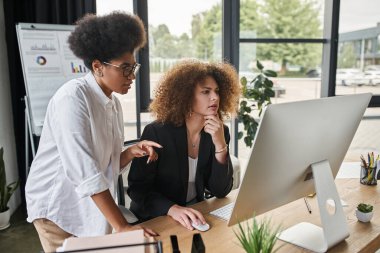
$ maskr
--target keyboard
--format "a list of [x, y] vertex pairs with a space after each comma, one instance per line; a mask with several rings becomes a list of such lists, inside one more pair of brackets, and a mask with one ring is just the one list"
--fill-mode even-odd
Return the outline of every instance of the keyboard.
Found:
[[233, 205], [234, 207], [234, 202], [231, 202], [231, 203], [221, 207], [222, 208], [219, 208], [210, 212], [210, 214], [216, 216], [218, 218], [228, 221], [232, 213]]

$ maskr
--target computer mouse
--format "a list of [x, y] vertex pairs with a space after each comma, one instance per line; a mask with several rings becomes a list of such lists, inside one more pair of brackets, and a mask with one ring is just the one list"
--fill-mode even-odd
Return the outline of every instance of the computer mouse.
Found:
[[194, 227], [193, 228], [197, 229], [197, 230], [202, 232], [206, 231], [210, 229], [210, 225], [208, 223], [202, 224], [199, 220], [198, 225], [193, 222], [190, 224]]

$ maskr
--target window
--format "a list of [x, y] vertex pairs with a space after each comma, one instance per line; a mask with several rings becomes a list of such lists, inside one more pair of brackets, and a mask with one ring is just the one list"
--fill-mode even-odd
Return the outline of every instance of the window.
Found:
[[133, 13], [133, 1], [131, 0], [96, 0], [96, 10], [97, 14], [101, 15], [109, 13], [116, 10], [120, 10], [127, 11]]
[[[221, 0], [204, 1], [200, 0], [185, 1], [165, 0], [156, 1], [150, 0], [148, 2], [149, 37], [150, 69], [151, 91], [153, 91], [162, 73], [168, 69], [178, 61], [184, 58], [195, 58], [207, 60], [222, 60], [221, 52], [222, 38], [222, 9]], [[169, 9], [176, 9], [172, 12], [165, 11]]]
[[[380, 95], [380, 47], [380, 28], [379, 24], [380, 10], [380, 1], [364, 0], [360, 1], [352, 0], [345, 0], [340, 2], [339, 38], [340, 46], [344, 43], [343, 50], [338, 53], [338, 68], [336, 74], [336, 94], [340, 95], [371, 92], [375, 95], [372, 99], [377, 100], [376, 96]], [[363, 119], [360, 124], [344, 160], [349, 162], [352, 161], [358, 162], [361, 154], [365, 155], [369, 152], [379, 153], [380, 147], [380, 139], [368, 136], [375, 136], [378, 131], [380, 124], [380, 108], [368, 108]], [[377, 41], [377, 49], [373, 48]]]
[[[123, 95], [118, 94], [114, 93], [120, 101], [123, 110], [124, 126], [124, 131], [125, 141], [137, 139], [136, 120], [136, 86], [134, 82], [131, 88], [127, 94]], [[104, 15], [116, 10], [120, 10], [128, 12], [133, 13], [133, 0], [97, 0], [96, 4], [97, 10], [97, 15]]]
[[[289, 1], [281, 0], [240, 0], [240, 13], [239, 74], [249, 78], [255, 75], [255, 61], [260, 60], [266, 68], [274, 70], [280, 75], [273, 80], [278, 91], [277, 96], [272, 99], [272, 103], [279, 103], [320, 97], [323, 44], [327, 41], [323, 38], [324, 22], [324, 5], [326, 0], [295, 0]], [[222, 0], [214, 0], [204, 1], [200, 0], [188, 1], [163, 0], [159, 1], [147, 0], [149, 28], [150, 93], [152, 98], [154, 89], [163, 72], [181, 58], [193, 57], [206, 60], [222, 60]], [[380, 79], [376, 73], [380, 64], [380, 25], [377, 25], [380, 14], [380, 2], [371, 0], [346, 0], [340, 2], [339, 40], [338, 61], [335, 92], [336, 95], [350, 94], [369, 91], [379, 95]], [[358, 160], [355, 151], [358, 147], [357, 142], [365, 150], [365, 140], [357, 134], [346, 158]], [[365, 132], [376, 128], [376, 121], [363, 121], [358, 131]], [[239, 140], [239, 158], [243, 163], [249, 152], [242, 140]], [[132, 1], [98, 0], [96, 5], [103, 1], [121, 9], [121, 3], [129, 2], [132, 9]], [[133, 128], [136, 119], [131, 115], [125, 115], [126, 127]], [[148, 113], [141, 113], [143, 126], [152, 120]], [[371, 116], [380, 112], [369, 108], [365, 114]], [[135, 108], [135, 97], [133, 92], [129, 102]], [[173, 8], [176, 12], [168, 12]], [[380, 147], [374, 142], [374, 147]]]
[[[147, 0], [148, 9], [149, 55], [150, 83], [150, 97], [153, 97], [154, 90], [161, 75], [165, 71], [182, 58], [197, 58], [207, 60], [222, 60], [221, 48], [222, 44], [222, 4], [221, 0], [210, 0], [206, 1], [202, 0], [183, 1], [169, 0]], [[122, 103], [125, 129], [125, 139], [128, 140], [137, 138], [136, 123], [137, 123], [136, 112], [136, 94], [135, 85], [125, 96], [117, 95]], [[97, 0], [97, 14], [103, 14], [108, 13], [114, 10], [121, 10], [133, 12], [133, 0]], [[144, 126], [152, 120], [149, 113], [141, 113], [141, 125]], [[173, 9], [177, 11], [167, 11]]]
[[[168, 0], [148, 0], [149, 42], [150, 80], [150, 94], [153, 99], [155, 89], [162, 74], [177, 62], [182, 59], [187, 58], [196, 58], [206, 60], [222, 60], [222, 5], [221, 0], [211, 0], [207, 1], [201, 0], [184, 1]], [[152, 120], [149, 113], [142, 113], [145, 120], [142, 124], [145, 125]], [[172, 9], [177, 11], [166, 11]]]
[[[256, 63], [258, 59], [266, 69], [274, 70], [278, 74], [278, 78], [271, 78], [274, 84], [275, 97], [271, 99], [273, 103], [279, 103], [319, 98], [321, 93], [321, 70], [323, 41], [322, 37], [323, 31], [324, 1], [287, 1], [283, 0], [279, 1], [270, 0], [256, 1], [246, 1], [240, 0], [240, 29], [239, 62], [239, 75], [247, 77], [248, 81], [253, 79], [257, 74]], [[239, 158], [243, 163], [247, 161], [251, 149], [246, 147], [242, 138], [238, 140]], [[252, 116], [258, 117], [258, 111], [253, 109]], [[238, 127], [240, 131], [244, 128], [241, 122]]]
[[380, 32], [379, 20], [380, 12], [380, 2], [376, 1], [366, 0], [360, 2], [353, 0], [341, 1], [339, 39], [341, 49], [338, 54], [338, 66], [336, 78], [336, 95], [361, 93], [366, 92], [371, 92], [374, 94], [380, 94], [380, 82], [378, 74], [380, 74], [380, 55], [376, 53], [375, 42], [379, 42]]
[[373, 49], [372, 51], [372, 39], [366, 39], [365, 41], [364, 52], [365, 54], [369, 54], [372, 53]]
[[324, 6], [324, 0], [308, 0], [304, 1], [300, 0], [285, 1], [269, 0], [258, 1], [248, 0], [240, 0], [240, 38], [252, 38], [251, 34], [243, 32], [247, 31], [255, 33], [255, 37], [260, 38], [320, 38], [322, 37]]

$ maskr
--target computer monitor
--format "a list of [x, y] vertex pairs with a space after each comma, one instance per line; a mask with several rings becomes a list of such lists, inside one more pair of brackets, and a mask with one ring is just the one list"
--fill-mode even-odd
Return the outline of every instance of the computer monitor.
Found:
[[[228, 224], [230, 226], [247, 219], [278, 207], [306, 196], [311, 193], [317, 193], [320, 212], [323, 228], [308, 223], [281, 233], [285, 238], [279, 238], [318, 252], [323, 252], [345, 238], [349, 236], [348, 229], [343, 211], [335, 185], [334, 180], [371, 98], [371, 93], [331, 97], [303, 101], [269, 105], [262, 116], [248, 163]], [[326, 199], [332, 199], [335, 203], [335, 214], [329, 214], [326, 209]], [[307, 231], [318, 235], [311, 238]], [[309, 236], [309, 239], [302, 237], [299, 233]], [[302, 242], [293, 241], [295, 237]]]

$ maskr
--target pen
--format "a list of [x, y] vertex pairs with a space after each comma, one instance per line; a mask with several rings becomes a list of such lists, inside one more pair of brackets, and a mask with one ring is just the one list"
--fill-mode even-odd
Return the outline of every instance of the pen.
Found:
[[311, 214], [312, 212], [311, 208], [306, 198], [304, 196], [304, 200], [309, 213]]

